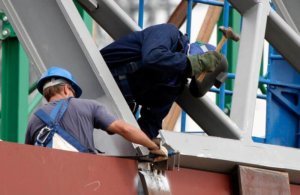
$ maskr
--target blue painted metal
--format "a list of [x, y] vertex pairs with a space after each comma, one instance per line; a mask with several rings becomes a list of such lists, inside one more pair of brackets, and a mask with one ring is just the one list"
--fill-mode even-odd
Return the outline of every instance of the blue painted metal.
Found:
[[139, 12], [138, 21], [138, 25], [142, 28], [143, 28], [144, 22], [144, 0], [139, 0]]
[[224, 3], [219, 1], [213, 0], [194, 0], [192, 1], [196, 3], [200, 3], [216, 6], [224, 6]]
[[254, 142], [261, 143], [265, 143], [265, 138], [257, 137], [253, 136], [252, 139]]
[[[273, 85], [278, 86], [290, 88], [296, 89], [300, 89], [300, 85], [298, 84], [291, 84], [278, 81], [271, 81], [270, 79], [266, 79], [262, 77], [260, 77], [259, 80], [260, 83], [265, 84]], [[228, 79], [235, 79], [235, 74], [233, 73], [228, 73]]]
[[191, 30], [192, 16], [192, 10], [193, 0], [188, 0], [187, 16], [187, 19], [186, 32], [189, 38], [190, 38], [191, 34]]
[[[232, 96], [233, 95], [233, 91], [229, 90], [224, 90], [225, 95], [228, 95]], [[211, 92], [220, 93], [220, 89], [215, 88], [211, 88], [209, 91]], [[266, 95], [257, 94], [257, 98], [260, 99], [264, 99], [265, 100], [266, 99]]]
[[186, 132], [186, 112], [182, 111], [181, 116], [181, 132]]
[[[190, 40], [191, 34], [191, 30], [192, 16], [192, 12], [193, 0], [188, 0], [187, 13], [187, 19], [186, 32]], [[186, 130], [186, 112], [182, 111], [181, 114], [181, 132], [185, 132]]]
[[[229, 17], [230, 11], [229, 2], [226, 0], [224, 1], [223, 16], [223, 26], [228, 27], [229, 25]], [[219, 106], [221, 110], [224, 110], [225, 108], [225, 83], [221, 85], [219, 96]], [[227, 41], [222, 48], [222, 50], [221, 51], [224, 56], [227, 56]]]
[[300, 74], [291, 66], [272, 48], [270, 48], [270, 54], [268, 72], [269, 79], [271, 83], [279, 83], [284, 85], [274, 85], [270, 84], [268, 85], [267, 100], [267, 112], [266, 135], [265, 142], [271, 144], [300, 148], [300, 141], [299, 137], [300, 125], [299, 121], [300, 117]]

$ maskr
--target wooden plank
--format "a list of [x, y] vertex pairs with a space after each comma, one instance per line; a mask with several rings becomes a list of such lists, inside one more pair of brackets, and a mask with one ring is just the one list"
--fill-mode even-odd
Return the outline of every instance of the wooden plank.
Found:
[[[166, 23], [171, 23], [177, 26], [178, 28], [181, 27], [184, 22], [186, 18], [187, 14], [188, 1], [184, 0], [182, 0], [175, 9], [174, 11], [169, 18], [168, 22]], [[197, 3], [193, 3], [193, 8], [196, 4]]]
[[[204, 20], [197, 37], [197, 41], [208, 42], [211, 36], [215, 26], [217, 23], [220, 17], [223, 8], [218, 6], [209, 6]], [[220, 0], [222, 1], [224, 0]]]
[[163, 122], [163, 129], [166, 130], [172, 130], [170, 131], [174, 130], [175, 125], [177, 120], [178, 120], [179, 117], [181, 112], [181, 108], [178, 104], [174, 103], [173, 104], [170, 110], [168, 115], [165, 118]]
[[[205, 42], [209, 42], [209, 40], [212, 34], [214, 27], [217, 23], [220, 16], [223, 8], [218, 6], [209, 6], [205, 17], [204, 20], [197, 37], [197, 41]], [[179, 117], [181, 112], [181, 108], [177, 105], [179, 104], [174, 103], [171, 109], [168, 114], [165, 118], [162, 125], [163, 129], [168, 130], [174, 130], [175, 125]], [[181, 6], [182, 7], [185, 5], [182, 1], [179, 6], [176, 9]], [[172, 15], [172, 22], [176, 17]], [[179, 17], [177, 16], [177, 18], [181, 18]], [[219, 0], [222, 1], [224, 0]], [[182, 9], [184, 8], [179, 8]]]
[[279, 194], [289, 195], [291, 194], [290, 189], [289, 178], [288, 173], [282, 172], [263, 169], [243, 166], [239, 166], [238, 168], [238, 172], [239, 194], [242, 195], [247, 195], [252, 194], [261, 195], [268, 194], [272, 195]]

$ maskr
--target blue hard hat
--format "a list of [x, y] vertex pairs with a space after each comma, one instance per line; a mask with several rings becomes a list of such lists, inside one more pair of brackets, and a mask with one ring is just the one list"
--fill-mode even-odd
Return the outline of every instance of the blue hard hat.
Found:
[[201, 55], [207, 52], [208, 51], [215, 51], [216, 47], [210, 44], [206, 43], [199, 42], [195, 42], [191, 44], [190, 45], [189, 55], [195, 55], [199, 54]]
[[42, 75], [38, 82], [37, 87], [38, 91], [42, 94], [43, 94], [43, 87], [46, 82], [50, 80], [50, 78], [61, 78], [67, 80], [74, 90], [75, 92], [75, 97], [77, 98], [81, 96], [82, 92], [81, 88], [78, 85], [74, 78], [70, 72], [62, 68], [58, 67], [52, 67], [42, 74]]

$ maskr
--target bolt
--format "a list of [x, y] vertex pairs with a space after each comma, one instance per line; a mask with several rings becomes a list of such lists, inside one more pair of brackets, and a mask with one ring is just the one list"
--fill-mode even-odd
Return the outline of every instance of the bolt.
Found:
[[9, 31], [7, 30], [3, 30], [2, 33], [3, 36], [8, 36], [9, 35]]
[[8, 19], [7, 16], [5, 16], [1, 19], [5, 22], [9, 20]]
[[229, 109], [228, 108], [224, 108], [224, 112], [225, 114], [229, 114]]

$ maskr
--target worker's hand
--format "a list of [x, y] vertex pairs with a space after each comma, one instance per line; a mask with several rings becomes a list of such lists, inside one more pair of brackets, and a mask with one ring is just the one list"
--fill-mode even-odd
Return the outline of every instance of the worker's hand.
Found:
[[160, 138], [155, 138], [151, 140], [157, 145], [157, 148], [153, 149], [149, 149], [150, 153], [151, 154], [152, 154], [163, 157], [168, 157], [168, 151], [163, 145], [162, 147], [162, 142]]
[[150, 150], [150, 153], [156, 155], [164, 157], [168, 157], [168, 150], [163, 146], [158, 147], [160, 148]]
[[223, 55], [218, 52], [214, 51], [209, 51], [201, 55], [192, 55], [188, 56], [188, 59], [191, 65], [191, 77], [195, 76], [197, 78], [203, 72], [213, 72], [216, 68], [221, 62], [222, 56]]

